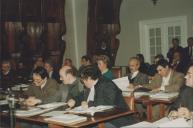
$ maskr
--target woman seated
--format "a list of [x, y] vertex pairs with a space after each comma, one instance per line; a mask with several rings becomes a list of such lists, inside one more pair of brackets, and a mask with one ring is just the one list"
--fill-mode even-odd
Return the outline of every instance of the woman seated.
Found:
[[108, 56], [104, 55], [99, 55], [101, 56], [98, 56], [97, 60], [97, 64], [99, 69], [103, 76], [111, 80], [113, 79], [113, 75], [111, 70], [110, 69], [110, 61]]

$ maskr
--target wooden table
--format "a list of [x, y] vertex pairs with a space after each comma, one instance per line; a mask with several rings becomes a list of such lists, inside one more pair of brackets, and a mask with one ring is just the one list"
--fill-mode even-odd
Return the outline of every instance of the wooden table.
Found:
[[[17, 117], [17, 121], [26, 122], [28, 122], [36, 124], [48, 124], [48, 128], [65, 128], [63, 127], [73, 128], [86, 127], [91, 125], [95, 125], [95, 123], [98, 127], [99, 128], [104, 128], [104, 123], [109, 121], [110, 120], [125, 116], [130, 115], [128, 114], [132, 114], [135, 112], [133, 111], [122, 111], [118, 109], [112, 109], [114, 110], [102, 113], [98, 113], [93, 117], [88, 117], [87, 121], [80, 123], [72, 125], [65, 125], [60, 123], [54, 122], [47, 122], [43, 119], [45, 118], [40, 116], [26, 117]], [[19, 124], [18, 123], [16, 128], [20, 128]]]
[[174, 102], [176, 98], [172, 98], [171, 100], [161, 100], [146, 98], [139, 98], [135, 99], [135, 102], [140, 103], [141, 103], [147, 107], [146, 109], [147, 113], [147, 121], [151, 122], [153, 121], [152, 116], [152, 109], [153, 105], [159, 104], [159, 117], [161, 118], [165, 116], [165, 106], [166, 104], [170, 104]]

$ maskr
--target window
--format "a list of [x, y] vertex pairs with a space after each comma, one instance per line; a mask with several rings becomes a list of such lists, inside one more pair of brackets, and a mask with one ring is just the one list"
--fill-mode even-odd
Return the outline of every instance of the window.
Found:
[[186, 46], [187, 32], [187, 20], [186, 16], [178, 16], [180, 17], [175, 17], [158, 19], [142, 21], [139, 22], [140, 38], [140, 50], [142, 54], [144, 54], [146, 61], [152, 63], [155, 55], [160, 54], [160, 53], [164, 55], [166, 57], [167, 52], [170, 46], [171, 46], [171, 42], [172, 38], [177, 37], [180, 41], [180, 45], [185, 46]]

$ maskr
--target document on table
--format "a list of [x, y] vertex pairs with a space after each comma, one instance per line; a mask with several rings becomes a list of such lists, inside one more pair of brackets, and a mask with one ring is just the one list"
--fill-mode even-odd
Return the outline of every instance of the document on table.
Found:
[[93, 115], [97, 112], [102, 112], [106, 110], [109, 110], [115, 108], [113, 106], [109, 106], [101, 105], [99, 106], [94, 107], [90, 107], [86, 109], [85, 109], [80, 106], [79, 107], [75, 107], [74, 109], [68, 111], [69, 113], [80, 114], [88, 114], [92, 116], [95, 116]]
[[160, 93], [157, 93], [149, 95], [151, 99], [165, 100], [169, 100], [178, 96], [179, 93], [178, 92], [174, 92], [170, 93], [158, 92]]
[[136, 124], [122, 127], [120, 128], [192, 128], [192, 124], [191, 122], [189, 123], [183, 118], [179, 118], [174, 120], [170, 120], [166, 117], [163, 118], [157, 121], [152, 123], [145, 121], [137, 123]]
[[153, 124], [149, 122], [145, 121], [141, 122], [140, 122], [132, 125], [120, 127], [123, 128], [156, 128], [158, 127]]
[[6, 100], [0, 100], [0, 106], [3, 105], [7, 105], [8, 103], [8, 101]]
[[122, 77], [117, 79], [111, 80], [123, 91], [130, 91], [128, 88], [129, 83], [130, 83], [127, 76], [126, 77]]
[[87, 117], [81, 116], [70, 114], [62, 114], [64, 115], [54, 116], [49, 118], [45, 118], [44, 120], [50, 122], [55, 122], [68, 125], [71, 125], [82, 122], [87, 121]]
[[19, 110], [21, 109], [16, 110], [15, 115], [17, 116], [24, 117], [28, 117], [37, 115], [50, 111], [55, 109], [64, 105], [66, 105], [66, 103], [64, 102], [53, 102], [55, 103], [51, 103], [37, 106], [34, 107], [30, 107], [26, 110]]
[[65, 115], [63, 114], [67, 112], [65, 111], [53, 111], [39, 115], [41, 116], [48, 117], [54, 116]]

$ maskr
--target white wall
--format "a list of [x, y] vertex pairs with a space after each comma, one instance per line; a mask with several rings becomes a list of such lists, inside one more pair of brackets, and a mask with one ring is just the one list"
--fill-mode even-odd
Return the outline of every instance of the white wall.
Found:
[[86, 49], [87, 23], [87, 14], [88, 4], [88, 0], [66, 0], [65, 7], [65, 16], [66, 28], [67, 28], [65, 37], [66, 45], [66, 51], [64, 57], [65, 58], [67, 57], [72, 59], [74, 65], [78, 67], [79, 67], [81, 55], [82, 56], [86, 54]]
[[[121, 7], [120, 13], [121, 33], [117, 36], [120, 40], [120, 46], [118, 52], [116, 61], [116, 65], [127, 65], [128, 60], [131, 56], [135, 56], [135, 54], [140, 52], [139, 35], [139, 21], [144, 20], [148, 20], [152, 19], [169, 17], [182, 16], [188, 16], [188, 36], [193, 36], [193, 0], [158, 0], [157, 6], [153, 6], [153, 5], [151, 0], [123, 0]], [[67, 32], [66, 36], [67, 46], [67, 50], [65, 54], [66, 57], [70, 57], [73, 61], [76, 66], [79, 66], [80, 57], [86, 53], [86, 44], [87, 20], [88, 0], [66, 0], [65, 11]]]
[[157, 6], [153, 6], [152, 1], [150, 0], [123, 0], [121, 7], [120, 14], [121, 32], [119, 36], [118, 37], [120, 40], [120, 47], [118, 51], [116, 62], [116, 65], [127, 65], [127, 62], [130, 57], [135, 55], [140, 52], [139, 33], [139, 21], [144, 20], [148, 20], [152, 19], [169, 17], [180, 16], [184, 16], [184, 15], [188, 17], [188, 36], [193, 36], [193, 0], [158, 0]]

